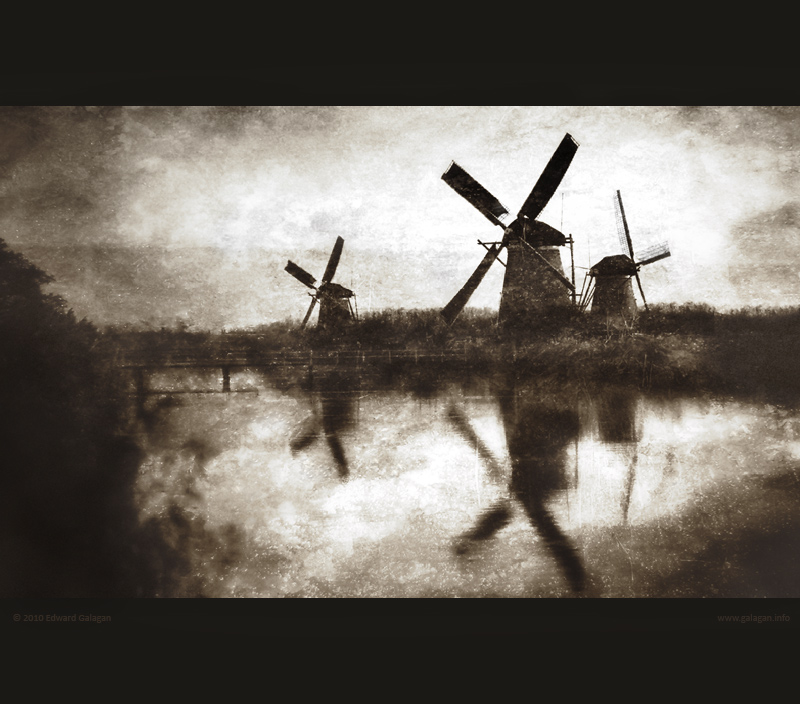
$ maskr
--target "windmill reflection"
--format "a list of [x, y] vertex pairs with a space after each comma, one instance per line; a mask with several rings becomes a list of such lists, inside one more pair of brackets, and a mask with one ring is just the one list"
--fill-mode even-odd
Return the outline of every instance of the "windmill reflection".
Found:
[[289, 445], [293, 454], [305, 449], [322, 435], [330, 450], [340, 478], [344, 480], [349, 476], [349, 468], [347, 458], [340, 437], [354, 425], [357, 391], [357, 379], [345, 370], [335, 369], [309, 375], [309, 390], [313, 406], [312, 411], [291, 438]]
[[[561, 569], [571, 588], [581, 593], [586, 585], [586, 572], [576, 550], [560, 527], [547, 506], [556, 491], [566, 487], [567, 446], [578, 437], [579, 417], [576, 400], [561, 393], [552, 393], [511, 383], [501, 390], [498, 396], [511, 464], [509, 494], [485, 511], [472, 529], [460, 537], [456, 545], [456, 553], [462, 555], [470, 551], [478, 542], [489, 539], [511, 521], [512, 500], [516, 500], [524, 509], [532, 525]], [[490, 474], [499, 477], [499, 464], [480, 440], [461, 411], [452, 406], [448, 415], [459, 433], [469, 442], [485, 463]]]
[[638, 394], [634, 389], [609, 387], [595, 390], [592, 395], [594, 406], [597, 414], [598, 428], [600, 441], [604, 443], [628, 465], [622, 501], [623, 522], [627, 524], [632, 491], [634, 486], [638, 461], [638, 446], [639, 434], [637, 428], [637, 408]]

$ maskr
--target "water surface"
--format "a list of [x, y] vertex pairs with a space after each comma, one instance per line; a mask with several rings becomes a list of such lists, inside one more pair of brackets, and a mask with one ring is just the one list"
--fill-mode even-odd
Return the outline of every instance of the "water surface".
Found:
[[[150, 394], [136, 426], [146, 455], [139, 483], [143, 516], [158, 515], [175, 502], [216, 540], [186, 539], [186, 549], [194, 552], [194, 566], [212, 596], [277, 597], [490, 597], [798, 596], [800, 417], [786, 410], [714, 398], [659, 398], [620, 388], [565, 388], [550, 384], [505, 380], [445, 387], [427, 397], [374, 386], [355, 375], [329, 370], [297, 383], [246, 371], [231, 376], [232, 393]], [[214, 373], [164, 372], [151, 376], [150, 389], [195, 391], [219, 388]]]

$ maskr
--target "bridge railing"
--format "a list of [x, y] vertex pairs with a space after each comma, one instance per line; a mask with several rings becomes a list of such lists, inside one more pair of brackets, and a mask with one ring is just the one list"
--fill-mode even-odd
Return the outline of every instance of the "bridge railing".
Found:
[[468, 349], [466, 345], [462, 349], [456, 350], [403, 349], [315, 351], [294, 351], [259, 353], [246, 353], [234, 352], [223, 355], [201, 355], [184, 352], [162, 352], [157, 355], [126, 355], [117, 360], [117, 366], [124, 368], [206, 368], [263, 367], [287, 365], [319, 365], [343, 363], [363, 363], [381, 361], [413, 360], [417, 362], [424, 360], [444, 360], [467, 359]]

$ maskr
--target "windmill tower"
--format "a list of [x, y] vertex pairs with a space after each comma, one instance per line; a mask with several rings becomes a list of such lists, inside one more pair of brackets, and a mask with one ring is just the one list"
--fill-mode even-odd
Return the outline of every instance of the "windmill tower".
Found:
[[355, 298], [355, 294], [351, 290], [332, 282], [340, 259], [344, 242], [343, 238], [339, 236], [336, 240], [319, 287], [315, 286], [316, 279], [310, 274], [290, 260], [285, 268], [287, 272], [314, 292], [311, 296], [311, 302], [300, 327], [305, 327], [317, 302], [320, 304], [318, 327], [334, 327], [357, 317], [350, 300]]
[[615, 212], [619, 239], [623, 254], [606, 257], [589, 269], [590, 284], [582, 298], [581, 309], [585, 310], [591, 303], [591, 310], [612, 318], [619, 318], [630, 321], [637, 315], [637, 308], [631, 280], [635, 277], [646, 311], [647, 305], [638, 271], [641, 267], [667, 257], [671, 256], [667, 241], [650, 247], [643, 252], [641, 259], [636, 261], [620, 192], [616, 191], [614, 198]]
[[547, 204], [560, 184], [579, 146], [570, 134], [566, 134], [520, 209], [515, 220], [509, 226], [500, 221], [509, 212], [494, 196], [453, 161], [441, 178], [469, 202], [491, 222], [504, 230], [502, 241], [489, 243], [478, 241], [487, 251], [483, 259], [466, 283], [440, 313], [449, 326], [462, 310], [503, 248], [508, 249], [508, 262], [502, 264], [506, 267], [498, 319], [504, 324], [513, 325], [549, 308], [570, 303], [570, 293], [575, 291], [574, 284], [565, 277], [559, 249], [569, 241], [556, 229], [536, 219]]

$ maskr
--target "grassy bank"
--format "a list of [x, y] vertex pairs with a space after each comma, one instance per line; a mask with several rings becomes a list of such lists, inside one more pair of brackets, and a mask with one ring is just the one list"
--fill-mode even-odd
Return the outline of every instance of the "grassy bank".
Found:
[[[375, 363], [396, 379], [405, 376], [427, 379], [428, 385], [465, 375], [492, 375], [511, 371], [519, 377], [544, 376], [559, 380], [589, 383], [614, 382], [649, 390], [724, 394], [783, 404], [796, 404], [800, 398], [800, 375], [795, 353], [800, 343], [800, 309], [747, 309], [721, 313], [708, 305], [653, 305], [631, 325], [610, 323], [607, 319], [569, 309], [530, 322], [524, 329], [506, 330], [497, 325], [494, 311], [468, 309], [448, 328], [436, 310], [391, 310], [364, 315], [361, 320], [336, 333], [316, 328], [301, 329], [297, 322], [285, 321], [223, 334], [175, 329], [153, 331], [109, 330], [104, 339], [109, 355], [132, 354], [156, 359], [168, 353], [193, 352], [216, 357], [232, 352], [258, 357], [288, 351], [406, 352], [393, 357], [372, 354]], [[416, 355], [425, 356], [425, 370], [420, 370]]]

